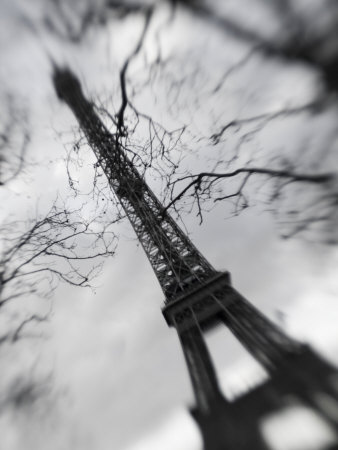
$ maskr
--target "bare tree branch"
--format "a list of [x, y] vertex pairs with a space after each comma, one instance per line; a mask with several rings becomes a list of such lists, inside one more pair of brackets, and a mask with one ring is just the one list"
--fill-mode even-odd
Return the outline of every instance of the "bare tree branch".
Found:
[[[332, 28], [326, 29], [321, 35], [311, 34], [306, 26], [308, 20], [301, 20], [298, 14], [285, 3], [282, 8], [284, 14], [280, 14], [281, 10], [279, 1], [279, 8], [276, 2], [265, 1], [269, 8], [272, 4], [276, 9], [278, 18], [282, 17], [285, 26], [285, 20], [288, 24], [289, 36], [284, 40], [279, 37], [267, 39], [259, 32], [246, 26], [243, 22], [237, 21], [232, 17], [231, 18], [220, 14], [205, 0], [192, 1], [188, 0], [178, 0], [177, 2], [189, 10], [203, 19], [217, 26], [222, 30], [231, 35], [235, 38], [248, 44], [268, 58], [274, 57], [279, 58], [290, 63], [300, 63], [305, 64], [317, 71], [322, 75], [322, 79], [328, 92], [335, 93], [338, 89], [337, 75], [338, 59], [338, 51], [331, 53], [328, 58], [323, 57], [326, 47], [331, 48], [333, 39], [335, 39], [335, 29], [337, 24], [333, 23]], [[333, 18], [337, 10], [335, 5], [331, 4]]]
[[[179, 200], [193, 187], [195, 187], [195, 192], [197, 192], [201, 189], [201, 185], [204, 179], [209, 179], [211, 183], [216, 180], [235, 177], [241, 174], [246, 174], [246, 181], [250, 175], [264, 175], [270, 177], [274, 177], [286, 179], [290, 182], [298, 182], [318, 184], [322, 184], [330, 182], [335, 178], [335, 174], [326, 173], [324, 174], [308, 174], [294, 173], [284, 170], [277, 170], [265, 168], [254, 167], [252, 168], [240, 168], [228, 173], [214, 173], [202, 172], [196, 175], [190, 175], [177, 179], [175, 183], [188, 179], [192, 179], [192, 181], [171, 200], [169, 204], [165, 207], [165, 211], [171, 207]], [[224, 197], [223, 198], [219, 198], [216, 200], [221, 200], [229, 197]], [[229, 196], [236, 196], [236, 193]], [[242, 183], [242, 189], [244, 186]]]
[[145, 20], [144, 27], [136, 46], [132, 53], [128, 57], [125, 61], [120, 72], [121, 101], [121, 105], [117, 114], [117, 129], [120, 135], [121, 136], [125, 136], [126, 132], [124, 124], [124, 115], [128, 102], [127, 90], [126, 85], [126, 75], [129, 65], [133, 59], [137, 56], [141, 49], [148, 29], [153, 12], [153, 8], [148, 8], [145, 13]]
[[232, 120], [223, 126], [218, 132], [211, 135], [210, 138], [213, 144], [218, 144], [226, 131], [232, 128], [239, 128], [244, 125], [257, 122], [261, 122], [261, 127], [265, 126], [270, 122], [279, 118], [288, 117], [299, 114], [305, 112], [314, 113], [318, 113], [323, 107], [325, 103], [322, 99], [318, 99], [303, 105], [286, 108], [273, 112], [269, 112], [260, 114], [253, 116], [241, 119], [236, 119]]
[[3, 123], [0, 133], [0, 186], [7, 184], [17, 178], [22, 171], [26, 162], [25, 157], [30, 141], [30, 133], [27, 126], [27, 112], [23, 107], [19, 108], [14, 102], [13, 98], [9, 95], [6, 95], [2, 103], [5, 107]]
[[[80, 215], [83, 214], [82, 208], [71, 211], [67, 210], [64, 205], [59, 206], [55, 203], [44, 217], [23, 224], [19, 222], [8, 224], [1, 226], [3, 250], [0, 262], [0, 307], [14, 299], [31, 294], [44, 296], [53, 291], [56, 281], [60, 280], [74, 286], [90, 286], [90, 282], [98, 273], [102, 264], [102, 259], [112, 256], [115, 250], [116, 242], [116, 235], [109, 229], [110, 225], [99, 224], [95, 217], [87, 221]], [[92, 260], [98, 261], [93, 265]], [[87, 263], [91, 262], [89, 268]]]

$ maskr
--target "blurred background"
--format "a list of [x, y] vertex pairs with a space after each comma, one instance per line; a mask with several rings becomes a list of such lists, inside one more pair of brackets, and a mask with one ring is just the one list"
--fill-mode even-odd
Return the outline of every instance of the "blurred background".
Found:
[[[1, 197], [0, 316], [0, 406], [1, 450], [38, 449], [202, 450], [201, 435], [187, 408], [195, 403], [176, 332], [168, 328], [162, 316], [163, 295], [145, 255], [108, 185], [70, 110], [56, 98], [52, 81], [53, 66], [68, 67], [80, 78], [85, 93], [109, 130], [115, 133], [124, 98], [125, 144], [129, 157], [173, 216], [216, 269], [231, 271], [234, 286], [287, 334], [313, 346], [327, 360], [338, 365], [337, 243], [338, 47], [337, 40], [338, 4], [333, 0], [177, 0], [173, 1], [55, 0], [2, 0], [0, 4], [0, 118], [0, 193]], [[311, 411], [297, 405], [263, 421], [261, 431], [273, 450], [326, 449], [333, 441], [333, 430]], [[225, 397], [233, 399], [265, 380], [265, 372], [224, 327], [209, 332], [207, 339]]]

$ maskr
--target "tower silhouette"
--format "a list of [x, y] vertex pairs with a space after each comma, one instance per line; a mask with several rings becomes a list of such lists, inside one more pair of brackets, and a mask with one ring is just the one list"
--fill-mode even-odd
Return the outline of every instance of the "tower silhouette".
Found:
[[[110, 184], [118, 198], [148, 258], [163, 291], [165, 298], [163, 313], [168, 325], [176, 329], [182, 346], [197, 403], [191, 411], [200, 428], [206, 450], [260, 450], [269, 448], [260, 432], [259, 425], [263, 418], [289, 404], [290, 400], [297, 399], [312, 408], [337, 430], [338, 414], [338, 396], [331, 378], [337, 373], [335, 368], [318, 356], [311, 348], [288, 337], [232, 287], [229, 272], [217, 272], [197, 249], [168, 213], [128, 158], [116, 135], [110, 133], [96, 113], [93, 104], [84, 97], [79, 81], [69, 69], [55, 68], [53, 78], [58, 97], [68, 105], [74, 114]], [[269, 375], [268, 381], [231, 402], [222, 395], [213, 364], [204, 339], [204, 331], [221, 322], [226, 325], [240, 342], [266, 370]], [[338, 449], [336, 444], [331, 449]]]

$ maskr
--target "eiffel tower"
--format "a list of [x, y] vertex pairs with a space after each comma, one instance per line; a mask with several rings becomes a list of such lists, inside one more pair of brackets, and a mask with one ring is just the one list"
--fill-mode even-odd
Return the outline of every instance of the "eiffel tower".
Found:
[[[79, 81], [69, 69], [54, 67], [53, 81], [59, 99], [65, 102], [73, 112], [109, 183], [119, 200], [149, 260], [165, 296], [162, 312], [169, 326], [174, 327], [178, 334], [191, 380], [196, 403], [191, 412], [202, 434], [205, 450], [266, 450], [270, 448], [262, 436], [259, 426], [262, 419], [288, 405], [294, 399], [313, 409], [338, 433], [338, 395], [332, 379], [337, 373], [336, 369], [318, 355], [308, 346], [291, 339], [232, 287], [229, 273], [215, 270], [168, 213], [129, 159], [115, 135], [109, 132], [96, 113], [93, 103], [85, 98]], [[205, 331], [220, 323], [225, 325], [258, 362], [264, 367], [270, 377], [266, 382], [231, 402], [224, 397], [220, 389], [214, 366], [204, 339]], [[338, 449], [337, 443], [329, 449]]]

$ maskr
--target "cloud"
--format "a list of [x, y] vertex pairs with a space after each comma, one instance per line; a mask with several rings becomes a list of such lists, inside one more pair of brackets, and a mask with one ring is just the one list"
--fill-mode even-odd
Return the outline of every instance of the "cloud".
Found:
[[138, 442], [126, 448], [126, 450], [157, 450], [160, 448], [163, 450], [202, 450], [202, 444], [200, 435], [196, 425], [186, 411], [181, 409], [177, 409], [170, 412], [157, 426], [152, 429], [151, 433], [138, 439]]

